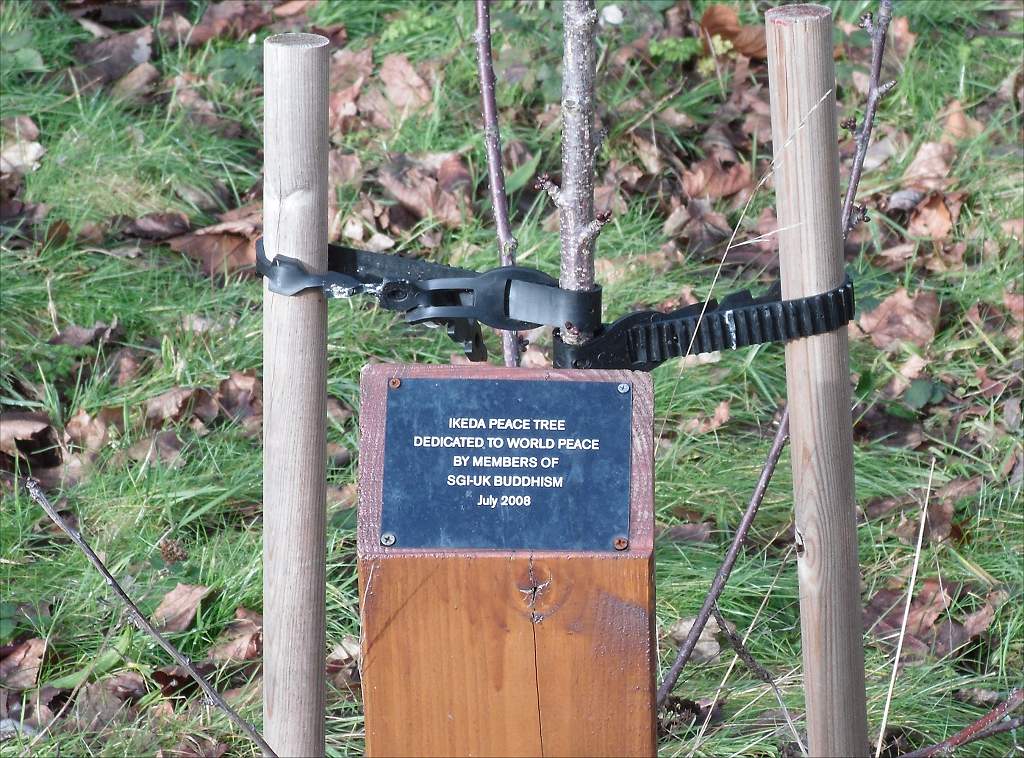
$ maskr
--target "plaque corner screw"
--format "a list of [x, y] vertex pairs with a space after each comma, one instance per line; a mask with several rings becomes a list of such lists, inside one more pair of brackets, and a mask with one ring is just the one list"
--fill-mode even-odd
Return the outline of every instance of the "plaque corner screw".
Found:
[[386, 532], [380, 535], [380, 544], [386, 547], [393, 546], [396, 542], [396, 536], [390, 532]]
[[630, 390], [630, 385], [624, 382], [617, 385], [617, 389], [620, 394], [627, 394]]
[[389, 380], [389, 387], [393, 389], [398, 389], [401, 385], [401, 379], [397, 377], [394, 377]]
[[621, 551], [628, 549], [629, 542], [626, 537], [621, 536], [613, 539], [613, 545], [616, 550]]

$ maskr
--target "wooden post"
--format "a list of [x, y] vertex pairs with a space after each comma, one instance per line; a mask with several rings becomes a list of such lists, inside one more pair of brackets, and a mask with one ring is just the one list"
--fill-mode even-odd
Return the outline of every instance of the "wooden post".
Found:
[[[289, 298], [264, 290], [264, 628], [264, 729], [267, 742], [281, 756], [324, 755], [325, 555], [326, 302], [321, 292], [309, 292]], [[320, 272], [326, 268], [327, 236], [327, 168], [328, 40], [317, 34], [280, 34], [264, 41], [265, 111], [264, 241], [268, 257], [285, 254]]]
[[[805, 696], [810, 754], [817, 756], [865, 756], [869, 749], [866, 725], [862, 632], [853, 479], [851, 399], [846, 327], [828, 334], [796, 340], [785, 346], [794, 490]], [[770, 10], [766, 15], [770, 91], [783, 298], [799, 298], [839, 287], [844, 278], [833, 55], [833, 21], [830, 9], [816, 5], [793, 5]]]
[[[656, 750], [654, 673], [657, 657], [654, 635], [653, 540], [653, 402], [650, 376], [626, 371], [587, 371], [380, 364], [364, 368], [362, 382], [358, 549], [363, 659], [361, 670], [368, 756], [653, 756]], [[597, 390], [616, 400], [592, 409], [590, 419], [581, 423], [578, 410], [561, 409], [543, 418], [566, 421], [560, 436], [578, 434], [597, 417], [614, 415], [623, 405], [631, 410], [615, 434], [601, 432], [600, 449], [625, 467], [624, 475], [605, 474], [563, 451], [555, 469], [523, 462], [515, 468], [487, 468], [497, 474], [565, 474], [566, 486], [510, 506], [475, 507], [477, 495], [529, 492], [520, 486], [487, 482], [469, 493], [464, 485], [435, 485], [451, 473], [480, 473], [468, 457], [453, 468], [451, 455], [438, 457], [438, 466], [425, 468], [412, 435], [496, 435], [495, 431], [462, 431], [448, 422], [449, 408], [472, 419], [481, 413], [479, 382], [495, 388], [500, 403], [488, 406], [501, 418], [536, 419], [532, 398], [555, 395], [555, 405], [567, 395]], [[612, 525], [607, 541], [591, 548], [553, 546], [574, 544], [574, 535], [606, 525], [602, 497], [621, 500], [623, 521]], [[492, 536], [541, 540], [541, 530], [550, 539], [546, 547], [497, 548], [468, 543], [485, 531]], [[412, 506], [407, 524], [394, 517], [398, 503], [387, 481], [398, 476]], [[410, 538], [419, 526], [445, 536], [427, 546]], [[526, 515], [551, 528], [518, 531], [511, 522]], [[511, 436], [552, 437], [535, 425]], [[416, 405], [402, 408], [396, 395], [413, 391]], [[498, 454], [525, 455], [506, 442]], [[468, 541], [459, 524], [479, 525]], [[453, 452], [478, 454], [492, 451], [454, 447]], [[469, 391], [458, 388], [467, 382], [479, 383]], [[583, 495], [571, 503], [570, 490]]]

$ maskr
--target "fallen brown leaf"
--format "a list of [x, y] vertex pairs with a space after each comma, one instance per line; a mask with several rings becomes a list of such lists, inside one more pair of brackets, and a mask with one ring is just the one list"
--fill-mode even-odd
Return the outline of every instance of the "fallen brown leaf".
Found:
[[35, 123], [29, 116], [22, 114], [7, 116], [0, 119], [0, 130], [5, 138], [11, 138], [18, 141], [24, 141], [31, 142], [37, 140], [40, 134], [38, 127]]
[[950, 171], [950, 164], [956, 153], [955, 147], [949, 143], [939, 142], [924, 142], [919, 148], [914, 158], [903, 174], [902, 183], [905, 188], [911, 188], [924, 191], [944, 189], [948, 183], [948, 178]]
[[908, 235], [912, 237], [940, 240], [947, 238], [953, 226], [955, 219], [945, 201], [943, 193], [939, 192], [931, 192], [913, 211], [908, 228]]
[[136, 99], [141, 99], [152, 91], [154, 84], [160, 79], [160, 72], [155, 66], [148, 62], [144, 62], [135, 67], [115, 82], [111, 90], [112, 95], [117, 98]]
[[[950, 537], [952, 532], [952, 519], [954, 512], [954, 504], [948, 500], [936, 498], [928, 503], [924, 537], [925, 544], [942, 542]], [[894, 530], [894, 534], [905, 544], [915, 545], [920, 528], [920, 512], [908, 519], [905, 514]]]
[[[154, 681], [160, 688], [162, 694], [166, 697], [173, 695], [183, 695], [192, 690], [196, 689], [198, 686], [184, 667], [167, 665], [154, 670], [151, 676]], [[205, 677], [214, 671], [216, 666], [212, 661], [204, 661], [193, 664], [197, 671]]]
[[657, 536], [659, 541], [675, 543], [705, 543], [711, 541], [712, 531], [712, 524], [703, 521], [692, 523], [685, 523], [668, 526], [658, 531]]
[[285, 18], [307, 13], [311, 8], [315, 6], [318, 0], [286, 0], [271, 9], [271, 13], [276, 17]]
[[419, 218], [435, 218], [449, 228], [459, 228], [472, 216], [470, 189], [470, 176], [461, 157], [456, 152], [431, 156], [423, 156], [418, 159], [399, 155], [382, 169], [379, 178], [381, 185], [406, 208]]
[[189, 47], [195, 47], [203, 44], [214, 38], [227, 37], [241, 39], [271, 22], [271, 17], [264, 11], [262, 3], [249, 0], [224, 0], [209, 5], [199, 23], [194, 26], [188, 41]]
[[250, 432], [261, 427], [263, 410], [262, 399], [262, 384], [253, 372], [241, 372], [235, 371], [226, 379], [221, 382], [216, 393], [216, 400], [227, 416]]
[[122, 387], [130, 383], [139, 374], [144, 354], [131, 348], [121, 348], [114, 353], [108, 361], [106, 370], [113, 378], [114, 386]]
[[1007, 290], [1003, 296], [1003, 303], [1013, 319], [1018, 322], [1024, 322], [1024, 293], [1014, 293]]
[[372, 47], [367, 47], [355, 53], [345, 48], [332, 54], [329, 75], [330, 98], [329, 103], [329, 127], [332, 135], [341, 135], [356, 128], [358, 121], [358, 109], [357, 104], [363, 84], [372, 75]]
[[382, 62], [378, 75], [384, 85], [387, 98], [403, 114], [421, 109], [431, 103], [431, 91], [429, 86], [412, 66], [405, 54], [389, 54]]
[[683, 188], [688, 197], [711, 198], [727, 197], [743, 190], [749, 190], [752, 186], [751, 172], [749, 166], [743, 163], [725, 164], [712, 155], [693, 165], [682, 174]]
[[32, 638], [17, 645], [0, 660], [0, 684], [9, 689], [18, 691], [30, 689], [36, 685], [40, 668], [47, 646], [45, 640], [38, 638]]
[[73, 80], [75, 89], [80, 92], [87, 92], [119, 80], [134, 69], [150, 60], [153, 37], [153, 27], [146, 26], [140, 29], [81, 44], [75, 48], [75, 57], [82, 63], [68, 70], [68, 77]]
[[334, 149], [328, 153], [328, 241], [333, 242], [337, 241], [342, 233], [342, 219], [339, 212], [338, 199], [338, 190], [342, 187], [357, 187], [362, 183], [363, 172], [361, 162], [358, 156], [353, 153], [345, 153], [340, 150]]
[[226, 744], [207, 737], [196, 735], [190, 735], [183, 738], [172, 748], [167, 750], [161, 749], [156, 752], [157, 758], [220, 758], [228, 752], [230, 746]]
[[327, 419], [341, 427], [354, 415], [352, 410], [335, 397], [328, 396], [327, 401]]
[[235, 620], [231, 622], [208, 653], [208, 657], [214, 660], [233, 661], [244, 661], [258, 658], [262, 653], [262, 619], [261, 615], [243, 608], [237, 608], [235, 614]]
[[15, 411], [1, 411], [0, 416], [0, 452], [13, 457], [20, 457], [31, 463], [47, 466], [58, 464], [60, 459], [57, 433], [48, 416], [41, 412]]
[[153, 622], [161, 631], [170, 632], [181, 632], [188, 628], [194, 620], [201, 600], [209, 594], [211, 588], [200, 585], [191, 585], [180, 583], [164, 596], [152, 617]]
[[326, 660], [326, 673], [329, 679], [338, 689], [357, 698], [361, 693], [360, 686], [359, 668], [362, 658], [360, 642], [359, 638], [351, 635], [345, 635], [340, 643], [333, 647]]
[[241, 126], [238, 122], [222, 116], [213, 102], [203, 97], [199, 91], [200, 79], [193, 74], [185, 72], [175, 76], [165, 83], [165, 87], [171, 92], [169, 111], [182, 110], [192, 123], [212, 130], [226, 137], [232, 138], [241, 135]]
[[189, 218], [182, 212], [163, 212], [146, 214], [130, 222], [124, 229], [124, 235], [139, 237], [150, 240], [159, 241], [186, 233], [190, 227]]
[[220, 223], [171, 239], [168, 243], [173, 250], [184, 253], [200, 263], [203, 271], [208, 275], [229, 274], [246, 267], [254, 266], [256, 257], [255, 242], [262, 233], [262, 208], [259, 202], [222, 214]]
[[328, 510], [333, 511], [347, 509], [355, 507], [358, 502], [358, 487], [354, 482], [341, 486], [328, 485], [326, 496]]
[[101, 731], [106, 727], [125, 721], [131, 709], [127, 703], [116, 696], [102, 681], [86, 683], [78, 692], [67, 718], [74, 725], [76, 730], [87, 732]]
[[918, 422], [888, 414], [878, 405], [874, 405], [864, 414], [855, 413], [854, 433], [856, 438], [865, 442], [878, 442], [890, 447], [912, 450], [917, 448], [925, 442], [923, 426]]
[[182, 442], [172, 430], [166, 430], [152, 435], [137, 442], [128, 449], [127, 456], [133, 460], [143, 463], [147, 465], [154, 462], [160, 462], [172, 468], [180, 468], [186, 464], [181, 452], [184, 446]]
[[48, 341], [48, 344], [81, 347], [107, 342], [117, 337], [120, 333], [116, 320], [111, 326], [98, 321], [91, 327], [83, 327], [75, 325], [70, 325]]
[[103, 448], [109, 440], [111, 428], [124, 432], [124, 415], [121, 407], [107, 407], [100, 409], [94, 416], [81, 409], [65, 423], [65, 432], [68, 439], [79, 447], [90, 452], [97, 452]]
[[954, 143], [978, 136], [984, 130], [984, 126], [978, 121], [966, 115], [959, 100], [952, 100], [945, 109], [946, 118], [942, 135], [940, 141]]
[[906, 60], [917, 39], [917, 34], [910, 31], [909, 19], [906, 17], [897, 17], [892, 19], [889, 29], [888, 34], [891, 41], [891, 48], [896, 54], [900, 60]]
[[175, 387], [146, 401], [146, 425], [151, 428], [159, 428], [167, 424], [172, 424], [195, 418], [205, 424], [215, 419], [219, 411], [217, 401], [211, 393], [201, 388], [193, 388]]
[[913, 297], [909, 296], [905, 289], [901, 288], [884, 300], [873, 310], [862, 313], [858, 323], [861, 329], [870, 336], [875, 347], [891, 352], [897, 350], [906, 342], [923, 349], [927, 347], [934, 338], [939, 318], [939, 305], [937, 296], [931, 291], [920, 291]]
[[767, 58], [767, 47], [765, 30], [762, 25], [741, 26], [735, 7], [718, 4], [707, 6], [699, 24], [710, 38], [716, 35], [731, 42], [736, 51], [749, 58], [755, 58], [763, 60]]
[[728, 421], [730, 417], [730, 404], [728, 400], [723, 400], [716, 407], [712, 415], [709, 417], [698, 416], [687, 420], [680, 424], [680, 428], [683, 433], [694, 435], [704, 434], [718, 429]]
[[925, 358], [916, 354], [910, 356], [899, 368], [897, 372], [882, 391], [886, 398], [895, 399], [901, 396], [910, 385], [911, 381], [918, 378], [930, 362]]
[[327, 458], [329, 468], [343, 468], [349, 464], [352, 460], [352, 451], [340, 444], [332, 442], [328, 442], [326, 446]]
[[[717, 636], [721, 631], [715, 618], [711, 617], [707, 622], [699, 636], [691, 657], [692, 663], [699, 663], [713, 661], [720, 655], [721, 649]], [[676, 620], [668, 629], [666, 635], [677, 646], [682, 645], [697, 619], [694, 617]]]
[[[7, 174], [23, 175], [33, 171], [39, 167], [41, 159], [46, 152], [45, 148], [38, 142], [15, 138], [3, 146], [0, 152], [0, 172]], [[8, 197], [15, 193], [9, 192]]]

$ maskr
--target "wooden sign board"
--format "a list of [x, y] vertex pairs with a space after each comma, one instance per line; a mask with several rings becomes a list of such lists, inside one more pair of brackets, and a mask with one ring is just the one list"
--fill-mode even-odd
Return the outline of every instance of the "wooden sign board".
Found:
[[652, 391], [649, 375], [623, 371], [513, 370], [484, 366], [411, 366], [379, 364], [365, 368], [362, 378], [358, 548], [363, 650], [362, 681], [368, 754], [377, 756], [542, 755], [655, 755], [655, 673], [653, 574]]

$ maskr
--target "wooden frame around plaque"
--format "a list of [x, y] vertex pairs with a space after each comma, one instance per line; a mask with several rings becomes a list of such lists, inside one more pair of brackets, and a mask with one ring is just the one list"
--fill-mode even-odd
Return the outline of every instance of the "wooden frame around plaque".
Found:
[[[653, 395], [650, 375], [635, 372], [379, 364], [363, 369], [361, 387], [358, 555], [363, 651], [361, 673], [369, 756], [551, 755], [570, 756], [654, 755], [656, 751], [653, 538]], [[477, 549], [419, 549], [380, 545], [388, 383], [411, 378], [519, 380], [561, 382], [626, 382], [633, 391], [628, 546], [607, 552]]]

